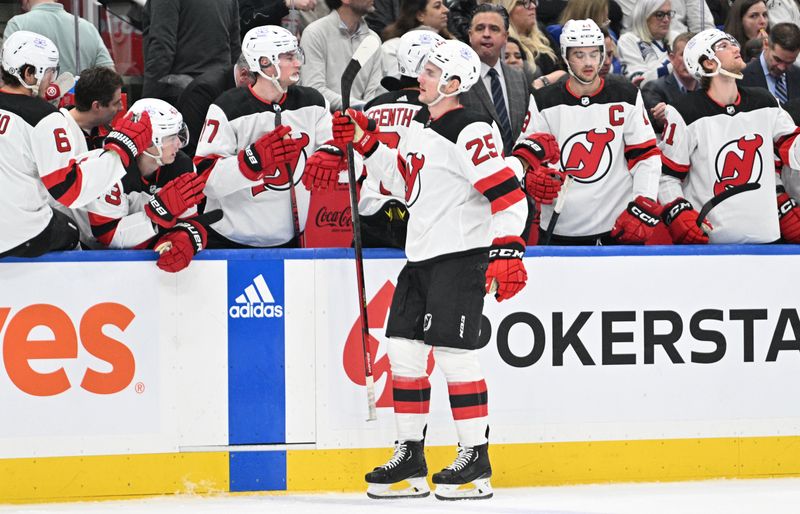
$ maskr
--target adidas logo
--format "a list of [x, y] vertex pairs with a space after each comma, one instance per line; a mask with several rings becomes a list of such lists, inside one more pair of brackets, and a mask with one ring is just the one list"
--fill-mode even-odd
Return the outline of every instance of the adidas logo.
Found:
[[235, 304], [229, 308], [229, 316], [232, 318], [270, 318], [283, 317], [283, 306], [279, 305], [275, 305], [275, 300], [262, 274], [260, 274], [253, 279], [253, 282], [244, 289], [244, 293], [239, 295], [235, 300]]

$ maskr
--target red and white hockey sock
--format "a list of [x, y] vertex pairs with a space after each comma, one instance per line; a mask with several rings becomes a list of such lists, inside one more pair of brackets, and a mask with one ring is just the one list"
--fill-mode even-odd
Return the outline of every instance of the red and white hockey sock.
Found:
[[481, 379], [477, 381], [465, 382], [448, 382], [448, 390], [452, 412], [460, 442], [462, 446], [477, 446], [487, 442], [486, 431], [488, 423], [488, 395], [485, 380]]
[[429, 379], [425, 377], [409, 377], [393, 376], [392, 382], [395, 416], [397, 426], [398, 440], [403, 441], [409, 440], [418, 441], [423, 440], [423, 431], [426, 424], [430, 405], [430, 395], [431, 391]]

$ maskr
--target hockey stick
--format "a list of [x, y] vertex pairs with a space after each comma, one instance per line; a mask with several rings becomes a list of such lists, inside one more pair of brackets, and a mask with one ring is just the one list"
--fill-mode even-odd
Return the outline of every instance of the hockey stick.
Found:
[[[362, 344], [365, 372], [365, 385], [367, 389], [368, 411], [368, 421], [377, 420], [376, 404], [371, 352], [369, 348], [369, 332], [362, 249], [361, 232], [361, 225], [358, 213], [358, 202], [356, 186], [354, 150], [352, 142], [347, 142], [348, 180], [354, 241], [355, 258], [359, 300]], [[350, 106], [350, 94], [353, 82], [360, 70], [380, 47], [380, 41], [375, 36], [368, 36], [361, 43], [355, 51], [341, 78], [342, 112]]]
[[549, 245], [552, 236], [559, 217], [564, 205], [567, 192], [574, 179], [571, 174], [567, 174], [564, 179], [558, 198], [554, 207], [552, 215], [545, 233], [539, 244], [543, 246]]
[[[290, 192], [290, 200], [292, 217], [294, 234], [297, 241], [298, 247], [303, 247], [303, 243], [300, 228], [296, 194], [294, 182], [293, 171], [291, 165], [287, 162], [286, 167]], [[281, 106], [275, 103], [275, 128], [281, 125]]]
[[713, 197], [704, 204], [700, 211], [696, 222], [697, 226], [707, 232], [705, 222], [708, 215], [713, 208], [723, 201], [731, 197], [744, 192], [760, 189], [760, 183], [747, 183], [728, 188], [720, 194]]

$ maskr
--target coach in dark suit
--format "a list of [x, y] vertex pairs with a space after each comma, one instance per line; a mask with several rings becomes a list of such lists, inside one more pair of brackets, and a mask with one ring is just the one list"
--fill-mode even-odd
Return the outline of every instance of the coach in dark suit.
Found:
[[800, 28], [792, 23], [778, 23], [770, 31], [768, 39], [764, 40], [762, 53], [758, 59], [751, 60], [743, 71], [743, 77], [740, 82], [742, 86], [759, 87], [768, 89], [782, 105], [789, 100], [800, 97], [800, 68], [793, 64], [800, 53]]
[[469, 91], [460, 96], [462, 105], [466, 108], [489, 115], [498, 126], [503, 137], [504, 154], [510, 155], [511, 148], [521, 132], [529, 100], [530, 90], [523, 72], [507, 66], [500, 57], [508, 37], [509, 18], [506, 10], [501, 6], [493, 4], [481, 4], [474, 11], [469, 30], [470, 45], [479, 56], [482, 63], [481, 78]]
[[642, 87], [642, 93], [643, 101], [654, 130], [658, 135], [663, 131], [665, 119], [665, 109], [667, 105], [673, 105], [682, 97], [690, 91], [694, 91], [699, 85], [693, 75], [688, 70], [683, 59], [683, 52], [687, 42], [693, 37], [694, 33], [686, 32], [675, 37], [672, 44], [672, 48], [668, 51], [668, 58], [674, 70], [668, 75], [645, 83]]

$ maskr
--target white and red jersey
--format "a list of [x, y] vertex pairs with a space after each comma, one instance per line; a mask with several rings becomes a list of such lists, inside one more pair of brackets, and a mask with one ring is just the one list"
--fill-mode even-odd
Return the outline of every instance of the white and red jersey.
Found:
[[405, 198], [410, 214], [405, 250], [409, 261], [416, 262], [488, 248], [495, 237], [516, 236], [522, 234], [527, 214], [527, 201], [520, 185], [521, 165], [517, 159], [504, 159], [501, 154], [502, 140], [499, 130], [488, 118], [459, 107], [432, 121], [427, 115], [414, 118], [395, 151], [382, 143], [365, 159], [368, 170], [384, 174], [387, 182], [394, 181], [393, 175], [399, 174], [405, 183]]
[[[128, 168], [125, 175], [100, 197], [81, 208], [74, 210], [81, 233], [81, 241], [91, 248], [110, 248], [119, 249], [147, 247], [152, 238], [159, 234], [159, 228], [146, 214], [144, 208], [155, 193], [172, 180], [185, 173], [194, 173], [194, 166], [190, 157], [180, 150], [174, 162], [160, 167], [151, 176], [143, 177], [135, 159]], [[195, 206], [178, 216], [182, 218], [192, 216], [198, 212]], [[91, 237], [84, 237], [84, 231], [88, 231]]]
[[224, 216], [222, 220], [212, 225], [213, 229], [226, 238], [238, 244], [256, 247], [280, 246], [295, 238], [291, 201], [289, 176], [286, 169], [277, 169], [261, 181], [250, 181], [239, 171], [238, 153], [276, 127], [276, 112], [280, 110], [281, 124], [291, 127], [291, 137], [302, 141], [303, 148], [297, 162], [291, 165], [300, 229], [304, 230], [307, 218], [310, 197], [309, 191], [300, 183], [306, 160], [320, 145], [332, 139], [332, 121], [327, 102], [319, 92], [308, 87], [290, 86], [280, 102], [270, 103], [260, 98], [249, 88], [237, 88], [224, 92], [209, 108], [194, 160], [199, 174], [212, 168], [204, 193], [208, 197], [206, 210], [223, 209]]
[[788, 113], [779, 107], [773, 96], [767, 90], [740, 87], [737, 100], [731, 105], [719, 105], [703, 91], [692, 92], [674, 105], [667, 107], [664, 136], [660, 144], [663, 154], [663, 174], [660, 198], [664, 204], [681, 195], [691, 202], [695, 209], [700, 210], [706, 202], [729, 187], [749, 183], [760, 183], [760, 188], [733, 196], [718, 205], [709, 213], [708, 220], [714, 228], [709, 235], [711, 243], [766, 243], [778, 240], [780, 236], [776, 199], [775, 153], [786, 163], [795, 168], [799, 167], [797, 139], [798, 130]]
[[[376, 122], [379, 132], [378, 139], [391, 148], [396, 149], [410, 126], [411, 122], [424, 105], [419, 100], [419, 90], [403, 89], [396, 91], [391, 91], [380, 95], [365, 105], [365, 115]], [[378, 178], [381, 174], [372, 174], [368, 172], [360, 190], [359, 207], [359, 213], [363, 215], [372, 215], [390, 199], [395, 199], [401, 202], [405, 202], [405, 183], [399, 174], [390, 175], [396, 180], [392, 183], [383, 183]]]
[[[571, 91], [568, 80], [538, 90], [528, 115], [527, 126], [520, 138], [536, 132], [553, 133], [559, 143], [561, 157], [558, 168], [569, 173], [574, 179], [567, 194], [554, 234], [563, 237], [588, 237], [608, 233], [629, 202], [640, 195], [655, 199], [657, 195], [661, 163], [654, 132], [646, 115], [639, 90], [624, 79], [609, 75], [592, 96], [578, 96]], [[547, 227], [553, 211], [553, 205], [541, 205], [541, 227]]]
[[112, 152], [99, 152], [95, 155], [82, 153], [80, 143], [72, 137], [65, 116], [51, 105], [37, 97], [0, 92], [0, 195], [0, 253], [12, 249], [42, 232], [52, 218], [52, 209], [47, 203], [54, 200], [67, 207], [81, 206], [96, 198], [125, 173], [118, 155]]

